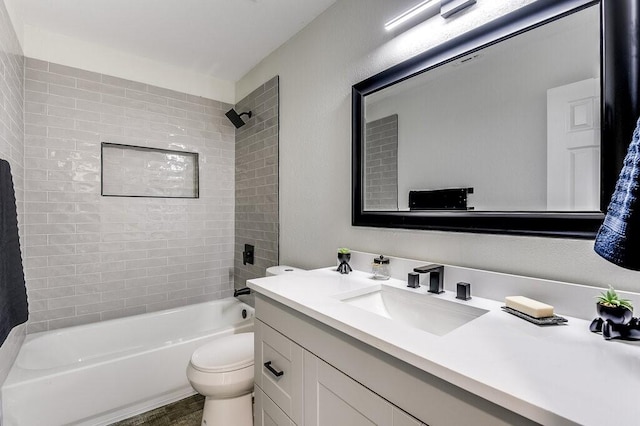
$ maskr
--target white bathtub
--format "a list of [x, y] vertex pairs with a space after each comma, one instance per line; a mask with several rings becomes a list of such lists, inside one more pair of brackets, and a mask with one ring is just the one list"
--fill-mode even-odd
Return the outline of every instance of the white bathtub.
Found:
[[[185, 307], [46, 332], [28, 335], [2, 389], [2, 408], [5, 426], [105, 425], [163, 405], [195, 393], [186, 378], [186, 368], [193, 351], [198, 347], [221, 336], [253, 330], [253, 308], [234, 299], [230, 298]], [[243, 319], [243, 310], [248, 318]]]

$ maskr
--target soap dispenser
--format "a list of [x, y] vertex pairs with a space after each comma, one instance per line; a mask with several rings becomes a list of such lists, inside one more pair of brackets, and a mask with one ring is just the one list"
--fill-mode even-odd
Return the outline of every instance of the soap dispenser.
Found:
[[375, 258], [373, 262], [372, 267], [373, 278], [379, 280], [388, 280], [390, 277], [390, 259], [381, 255]]

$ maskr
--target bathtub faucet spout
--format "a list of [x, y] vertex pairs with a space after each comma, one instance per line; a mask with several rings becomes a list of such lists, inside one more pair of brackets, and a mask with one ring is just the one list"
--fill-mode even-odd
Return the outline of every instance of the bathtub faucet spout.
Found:
[[234, 297], [238, 297], [240, 295], [246, 295], [250, 294], [251, 291], [250, 288], [246, 287], [238, 289], [234, 289]]

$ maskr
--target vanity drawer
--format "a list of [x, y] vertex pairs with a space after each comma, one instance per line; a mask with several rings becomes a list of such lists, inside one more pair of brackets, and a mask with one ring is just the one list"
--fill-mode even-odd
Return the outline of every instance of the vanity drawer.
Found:
[[297, 424], [302, 424], [303, 368], [303, 349], [297, 344], [259, 320], [255, 320], [255, 383], [278, 407]]
[[255, 403], [254, 410], [255, 408], [254, 420], [255, 426], [296, 426], [294, 422], [267, 396], [264, 393], [259, 387], [255, 387]]

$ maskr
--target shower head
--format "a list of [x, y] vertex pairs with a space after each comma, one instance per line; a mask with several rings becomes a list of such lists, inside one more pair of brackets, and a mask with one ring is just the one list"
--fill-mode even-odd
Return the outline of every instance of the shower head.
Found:
[[236, 128], [240, 128], [246, 124], [244, 120], [241, 118], [243, 115], [247, 115], [250, 119], [252, 115], [252, 111], [244, 112], [239, 114], [235, 111], [234, 107], [227, 112], [225, 114], [228, 118], [233, 124]]

